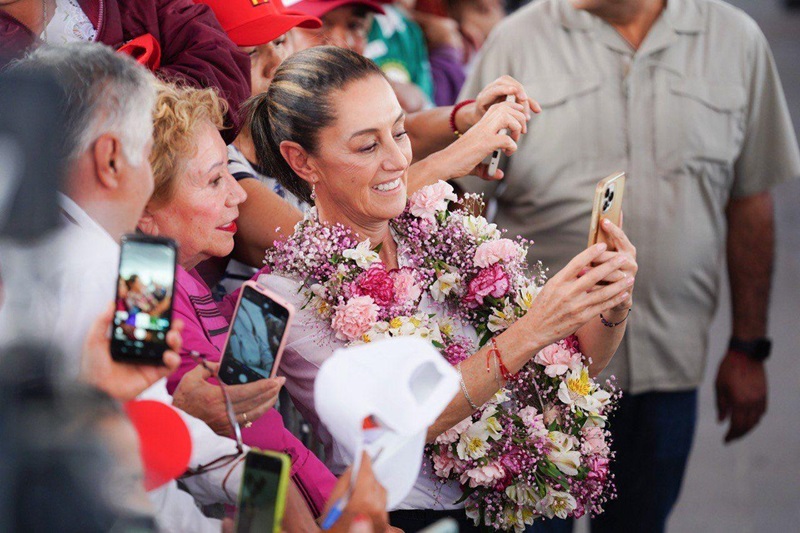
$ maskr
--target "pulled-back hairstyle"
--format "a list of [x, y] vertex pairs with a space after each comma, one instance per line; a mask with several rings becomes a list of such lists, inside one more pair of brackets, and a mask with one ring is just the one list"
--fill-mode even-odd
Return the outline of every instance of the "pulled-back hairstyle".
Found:
[[344, 89], [349, 83], [375, 75], [384, 77], [383, 73], [375, 63], [352, 51], [332, 46], [322, 46], [304, 50], [291, 56], [279, 66], [267, 91], [250, 99], [246, 105], [246, 120], [250, 125], [252, 137], [260, 165], [286, 189], [305, 202], [311, 202], [311, 187], [293, 171], [280, 152], [280, 144], [285, 140], [296, 142], [308, 152], [314, 154], [317, 148], [319, 130], [332, 124], [336, 118], [336, 110], [331, 107], [331, 92]]
[[154, 179], [154, 191], [149, 201], [157, 205], [163, 205], [171, 199], [176, 176], [183, 172], [187, 161], [196, 155], [197, 149], [196, 131], [202, 121], [207, 120], [218, 129], [222, 129], [227, 108], [226, 103], [213, 88], [198, 89], [177, 84], [159, 83], [157, 96], [153, 116], [153, 147], [150, 158]]

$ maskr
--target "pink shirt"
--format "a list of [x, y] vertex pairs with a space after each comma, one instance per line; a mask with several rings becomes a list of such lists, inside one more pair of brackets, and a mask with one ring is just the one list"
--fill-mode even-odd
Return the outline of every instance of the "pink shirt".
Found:
[[[220, 302], [215, 302], [206, 284], [195, 270], [188, 272], [179, 266], [177, 270], [173, 308], [173, 316], [184, 321], [182, 353], [182, 363], [178, 370], [169, 377], [168, 389], [171, 394], [184, 374], [197, 365], [188, 353], [193, 350], [205, 355], [209, 361], [219, 361], [235, 307], [238, 291], [226, 297]], [[242, 427], [243, 442], [254, 447], [286, 453], [292, 458], [292, 477], [316, 516], [319, 516], [336, 482], [336, 478], [330, 472], [294, 435], [285, 428], [281, 415], [273, 408], [268, 411], [249, 428]]]

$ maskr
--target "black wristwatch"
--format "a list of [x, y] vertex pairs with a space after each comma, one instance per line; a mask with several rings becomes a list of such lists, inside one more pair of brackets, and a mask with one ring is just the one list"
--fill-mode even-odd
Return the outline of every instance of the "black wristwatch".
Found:
[[765, 337], [749, 341], [746, 341], [732, 337], [729, 343], [728, 350], [741, 353], [754, 360], [763, 362], [769, 357], [771, 350], [771, 340]]

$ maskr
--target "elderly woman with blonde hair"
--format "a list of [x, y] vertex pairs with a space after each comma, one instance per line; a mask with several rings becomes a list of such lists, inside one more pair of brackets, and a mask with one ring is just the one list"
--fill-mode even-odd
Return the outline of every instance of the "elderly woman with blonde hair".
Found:
[[[246, 193], [228, 171], [226, 146], [219, 132], [223, 124], [225, 104], [213, 90], [164, 85], [160, 88], [154, 115], [154, 143], [151, 159], [155, 188], [137, 227], [146, 234], [173, 238], [179, 244], [178, 261], [173, 308], [174, 316], [184, 320], [182, 366], [168, 381], [171, 393], [185, 374], [190, 373], [174, 397], [176, 406], [205, 421], [220, 434], [231, 435], [221, 388], [207, 381], [213, 376], [191, 356], [191, 352], [202, 354], [209, 362], [205, 366], [215, 369], [225, 342], [237, 294], [233, 294], [220, 302], [214, 302], [209, 288], [194, 268], [208, 258], [228, 256], [233, 248], [240, 204], [246, 199]], [[227, 387], [232, 405], [242, 429], [243, 442], [259, 448], [280, 451], [291, 455], [293, 487], [290, 491], [290, 501], [304, 499], [315, 516], [319, 516], [336, 480], [323, 464], [284, 427], [281, 415], [273, 408], [284, 377]]]

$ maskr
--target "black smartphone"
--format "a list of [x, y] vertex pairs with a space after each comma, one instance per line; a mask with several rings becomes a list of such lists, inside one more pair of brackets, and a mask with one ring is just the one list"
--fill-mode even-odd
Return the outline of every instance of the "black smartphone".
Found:
[[287, 455], [273, 452], [251, 450], [246, 457], [236, 517], [236, 533], [280, 533], [285, 506], [286, 496], [291, 468], [291, 461]]
[[219, 376], [223, 382], [230, 385], [247, 383], [275, 376], [285, 344], [286, 332], [293, 318], [294, 310], [292, 305], [256, 282], [248, 281], [243, 284], [228, 336], [220, 363]]
[[112, 330], [111, 353], [115, 360], [128, 362], [160, 365], [167, 346], [166, 337], [172, 323], [172, 307], [177, 258], [177, 243], [172, 239], [135, 234], [128, 234], [122, 237], [118, 281]]

